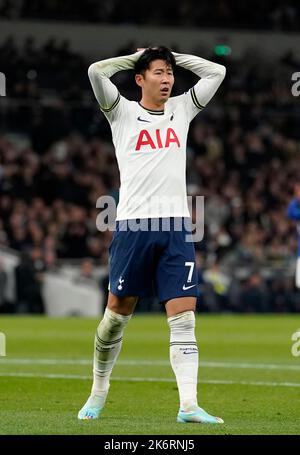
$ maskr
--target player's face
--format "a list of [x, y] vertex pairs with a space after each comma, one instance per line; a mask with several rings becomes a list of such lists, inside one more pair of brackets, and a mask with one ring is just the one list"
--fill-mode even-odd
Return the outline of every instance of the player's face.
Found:
[[174, 77], [172, 67], [168, 65], [165, 61], [161, 60], [155, 60], [150, 63], [150, 67], [146, 71], [144, 75], [139, 80], [138, 85], [142, 86], [143, 94], [147, 97], [158, 103], [165, 103], [171, 95], [171, 91], [174, 83]]

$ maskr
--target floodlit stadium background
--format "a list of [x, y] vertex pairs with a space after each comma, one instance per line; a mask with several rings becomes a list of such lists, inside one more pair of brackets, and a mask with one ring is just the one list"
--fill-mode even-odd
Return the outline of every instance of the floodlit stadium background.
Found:
[[[196, 245], [202, 296], [197, 304], [200, 311], [260, 312], [299, 312], [300, 296], [294, 285], [297, 239], [296, 224], [286, 219], [286, 207], [293, 193], [293, 184], [300, 174], [299, 141], [300, 98], [292, 95], [292, 74], [299, 70], [300, 61], [296, 45], [299, 34], [299, 6], [294, 2], [252, 2], [246, 7], [227, 1], [194, 2], [166, 2], [148, 11], [138, 2], [87, 1], [79, 7], [77, 3], [29, 2], [25, 1], [1, 3], [0, 68], [6, 79], [6, 96], [0, 98], [0, 307], [2, 312], [45, 312], [51, 315], [100, 315], [105, 304], [107, 289], [107, 252], [112, 233], [98, 233], [96, 226], [96, 200], [102, 195], [118, 196], [119, 177], [108, 123], [98, 108], [87, 77], [87, 68], [92, 61], [116, 55], [131, 53], [141, 46], [164, 44], [177, 51], [191, 53], [221, 62], [228, 68], [225, 80], [209, 106], [192, 122], [188, 142], [187, 179], [189, 195], [205, 195], [205, 239]], [[113, 77], [122, 94], [134, 100], [140, 96], [129, 71]], [[178, 69], [174, 95], [192, 86], [196, 79], [190, 72]], [[140, 302], [139, 310], [161, 310], [154, 299]], [[31, 282], [26, 291], [23, 280]]]
[[[128, 0], [42, 1], [0, 1], [0, 235], [0, 382], [0, 434], [299, 434], [297, 399], [299, 395], [300, 292], [295, 287], [297, 240], [296, 224], [286, 218], [287, 206], [293, 195], [294, 182], [300, 177], [300, 97], [291, 75], [300, 71], [299, 41], [300, 25], [300, 8], [296, 1], [264, 1], [240, 2], [225, 0], [151, 1], [151, 7], [140, 1]], [[93, 336], [106, 302], [108, 249], [112, 233], [96, 231], [97, 200], [102, 194], [118, 198], [119, 177], [108, 124], [98, 107], [87, 76], [88, 65], [94, 61], [134, 52], [136, 48], [158, 44], [168, 45], [172, 50], [199, 55], [226, 65], [227, 75], [215, 97], [191, 124], [187, 154], [187, 181], [189, 195], [205, 195], [205, 239], [196, 246], [201, 295], [197, 304], [196, 333], [200, 348], [198, 398], [204, 408], [223, 417], [226, 424], [220, 428], [187, 427], [175, 423], [178, 395], [168, 358], [169, 333], [162, 307], [153, 299], [143, 299], [126, 331], [121, 355], [113, 372], [109, 399], [100, 422], [78, 423], [77, 413], [89, 392], [91, 383]], [[123, 95], [137, 100], [140, 96], [129, 71], [113, 77]], [[187, 90], [197, 81], [192, 74], [178, 68], [174, 94]]]

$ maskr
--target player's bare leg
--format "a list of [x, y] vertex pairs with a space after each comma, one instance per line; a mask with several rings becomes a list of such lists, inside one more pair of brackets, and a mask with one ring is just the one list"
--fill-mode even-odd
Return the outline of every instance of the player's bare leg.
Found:
[[108, 303], [103, 318], [98, 327], [95, 335], [93, 373], [94, 378], [91, 393], [87, 401], [78, 414], [79, 420], [88, 420], [98, 418], [100, 413], [104, 406], [110, 385], [109, 381], [111, 373], [121, 349], [123, 333], [124, 329], [131, 317], [137, 302], [137, 297], [126, 297], [120, 298], [109, 292]]
[[196, 297], [183, 297], [169, 300], [165, 305], [168, 318], [168, 323], [170, 327], [170, 360], [177, 382], [180, 400], [180, 407], [177, 418], [177, 422], [184, 423], [194, 422], [197, 423], [213, 423], [211, 424], [224, 423], [221, 418], [212, 416], [198, 406], [197, 397], [198, 356], [198, 350], [195, 335], [195, 319]]

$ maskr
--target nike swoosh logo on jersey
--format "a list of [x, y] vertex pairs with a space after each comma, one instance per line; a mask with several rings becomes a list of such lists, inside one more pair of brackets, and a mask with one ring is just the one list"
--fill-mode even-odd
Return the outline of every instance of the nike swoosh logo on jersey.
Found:
[[188, 290], [196, 286], [197, 285], [186, 286], [184, 285], [182, 289], [184, 290]]
[[196, 351], [190, 352], [185, 352], [184, 350], [183, 354], [185, 355], [194, 354], [198, 354], [198, 351], [194, 350]]
[[152, 122], [145, 119], [142, 119], [140, 116], [136, 119], [143, 122], [147, 122], [150, 123]]

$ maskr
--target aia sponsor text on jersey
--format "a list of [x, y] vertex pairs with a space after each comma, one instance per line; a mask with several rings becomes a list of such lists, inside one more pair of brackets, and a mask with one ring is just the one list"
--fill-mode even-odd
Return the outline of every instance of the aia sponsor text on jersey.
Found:
[[154, 134], [151, 135], [148, 130], [144, 129], [140, 131], [135, 150], [139, 151], [142, 147], [149, 146], [153, 149], [167, 148], [173, 143], [180, 147], [180, 143], [178, 138], [175, 132], [172, 128], [167, 128], [166, 135], [162, 134], [160, 129], [156, 129]]

